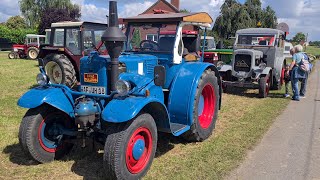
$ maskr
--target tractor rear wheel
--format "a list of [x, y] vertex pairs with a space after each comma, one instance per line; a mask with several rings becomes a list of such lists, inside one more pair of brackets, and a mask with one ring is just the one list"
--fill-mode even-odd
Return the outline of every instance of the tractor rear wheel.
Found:
[[28, 47], [27, 54], [28, 59], [34, 60], [38, 58], [37, 57], [39, 53], [39, 52], [38, 48], [34, 47], [30, 47], [29, 49]]
[[44, 58], [45, 66], [45, 70], [48, 76], [51, 83], [56, 84], [63, 84], [71, 88], [77, 84], [77, 81], [75, 69], [72, 63], [71, 62], [65, 55], [61, 54], [49, 54]]
[[270, 88], [270, 75], [266, 75], [266, 76], [260, 78], [259, 83], [259, 97], [262, 98], [266, 98], [268, 96]]
[[103, 160], [104, 168], [109, 179], [140, 179], [146, 174], [152, 163], [153, 159], [155, 155], [157, 142], [157, 128], [154, 120], [150, 114], [143, 113], [139, 115], [128, 123], [124, 123], [118, 124], [110, 123], [106, 124], [106, 132], [107, 136], [104, 149], [104, 153]]
[[217, 119], [218, 114], [219, 102], [219, 88], [217, 78], [214, 73], [214, 72], [209, 69], [203, 73], [201, 78], [197, 87], [196, 94], [194, 98], [193, 111], [193, 123], [189, 131], [183, 134], [184, 138], [189, 141], [203, 141], [209, 137], [212, 133]]
[[47, 105], [43, 105], [33, 109], [29, 109], [23, 118], [19, 130], [19, 142], [24, 152], [35, 160], [41, 163], [46, 163], [62, 157], [70, 151], [73, 145], [65, 141], [71, 137], [64, 135], [60, 132], [66, 129], [73, 129], [74, 127], [71, 120], [69, 116], [62, 112], [54, 108]]

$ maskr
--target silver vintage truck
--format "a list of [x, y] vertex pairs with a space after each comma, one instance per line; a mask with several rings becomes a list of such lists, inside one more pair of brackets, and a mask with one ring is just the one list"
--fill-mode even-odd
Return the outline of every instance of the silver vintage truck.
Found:
[[248, 88], [259, 89], [259, 97], [263, 98], [267, 97], [270, 89], [280, 89], [283, 82], [284, 70], [285, 64], [284, 49], [286, 33], [282, 30], [265, 28], [250, 28], [236, 31], [236, 40], [234, 46], [233, 58], [231, 64], [227, 65], [222, 62], [217, 64], [220, 73], [223, 78], [223, 85], [226, 91], [228, 87], [232, 86]]

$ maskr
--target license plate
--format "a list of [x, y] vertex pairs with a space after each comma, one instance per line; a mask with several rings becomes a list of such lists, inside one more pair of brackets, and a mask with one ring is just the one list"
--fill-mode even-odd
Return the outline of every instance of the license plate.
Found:
[[105, 95], [106, 94], [106, 90], [105, 87], [89, 86], [81, 86], [81, 91], [86, 93], [97, 94]]
[[84, 82], [93, 83], [98, 83], [98, 74], [92, 73], [84, 73]]

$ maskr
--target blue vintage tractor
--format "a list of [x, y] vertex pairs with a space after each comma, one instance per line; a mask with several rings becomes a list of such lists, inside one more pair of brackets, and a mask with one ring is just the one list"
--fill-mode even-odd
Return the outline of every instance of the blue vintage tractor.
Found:
[[43, 163], [50, 162], [63, 156], [71, 149], [75, 139], [80, 138], [83, 146], [87, 145], [85, 141], [89, 136], [104, 145], [104, 170], [111, 179], [137, 179], [145, 175], [152, 163], [156, 150], [157, 140], [159, 131], [173, 134], [175, 136], [181, 136], [190, 141], [203, 141], [211, 135], [215, 126], [221, 101], [221, 82], [217, 68], [213, 64], [201, 62], [203, 58], [199, 56], [201, 36], [183, 36], [183, 29], [199, 30], [199, 27], [209, 27], [213, 19], [206, 13], [147, 14], [125, 19], [126, 27], [126, 37], [118, 27], [118, 22], [116, 1], [110, 1], [109, 26], [101, 38], [109, 52], [109, 56], [102, 56], [93, 51], [90, 55], [82, 58], [80, 64], [80, 85], [78, 91], [73, 90], [62, 84], [51, 84], [44, 70], [42, 63], [39, 59], [40, 74], [37, 75], [37, 81], [40, 86], [30, 90], [19, 99], [18, 105], [25, 108], [29, 108], [21, 123], [19, 133], [19, 140], [23, 150], [38, 162]]

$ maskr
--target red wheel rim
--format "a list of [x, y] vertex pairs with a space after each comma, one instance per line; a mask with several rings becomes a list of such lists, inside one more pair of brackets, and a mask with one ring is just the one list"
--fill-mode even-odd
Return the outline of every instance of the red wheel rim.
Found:
[[284, 84], [285, 69], [283, 67], [281, 71], [281, 75], [280, 82], [281, 80], [281, 85]]
[[61, 146], [59, 146], [53, 141], [46, 137], [46, 135], [47, 135], [45, 130], [47, 125], [47, 122], [45, 121], [49, 121], [51, 120], [50, 118], [62, 117], [67, 118], [64, 114], [60, 113], [54, 113], [47, 115], [41, 122], [38, 129], [38, 138], [40, 146], [46, 151], [51, 153], [55, 153], [57, 151], [61, 148], [62, 148], [62, 144]]
[[[126, 165], [130, 173], [136, 174], [140, 172], [145, 168], [149, 161], [151, 156], [152, 150], [152, 135], [149, 129], [144, 127], [139, 127], [141, 128], [136, 129], [129, 140], [128, 143], [126, 151]], [[143, 147], [140, 146], [141, 154], [139, 154], [139, 158], [135, 158], [134, 155], [136, 154], [134, 154], [137, 149], [136, 144], [139, 142], [143, 142]]]
[[213, 118], [215, 114], [216, 101], [216, 97], [214, 87], [210, 84], [209, 83], [205, 85], [202, 91], [203, 103], [203, 109], [201, 114], [199, 113], [198, 112], [198, 117], [200, 125], [203, 129], [207, 129], [211, 125]]

